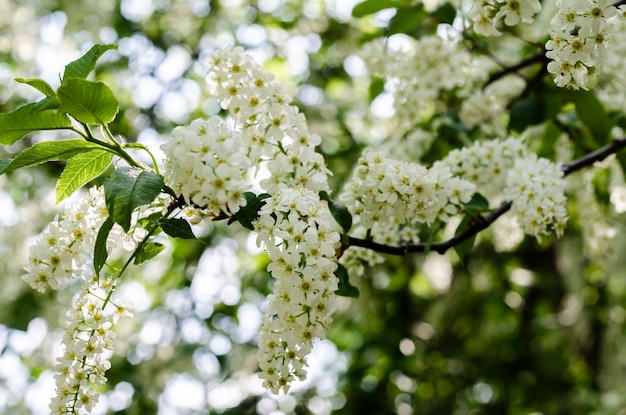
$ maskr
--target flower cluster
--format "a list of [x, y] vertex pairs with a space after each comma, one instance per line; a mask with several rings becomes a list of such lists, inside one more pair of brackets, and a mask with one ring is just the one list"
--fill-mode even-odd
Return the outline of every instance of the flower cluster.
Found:
[[331, 172], [326, 168], [323, 156], [315, 151], [315, 147], [320, 144], [321, 139], [318, 135], [310, 133], [304, 116], [296, 106], [290, 105], [291, 97], [281, 93], [279, 87], [272, 81], [273, 77], [267, 73], [250, 57], [245, 55], [241, 47], [219, 49], [209, 56], [209, 60], [212, 64], [207, 79], [211, 92], [216, 95], [223, 108], [228, 109], [229, 115], [241, 131], [240, 146], [245, 149], [254, 166], [265, 164], [270, 173], [270, 177], [261, 181], [261, 185], [267, 192], [271, 193], [284, 183], [290, 186], [301, 186], [315, 191], [328, 190], [327, 176]]
[[513, 201], [513, 211], [517, 214], [518, 220], [525, 233], [539, 238], [541, 234], [547, 234], [551, 230], [556, 231], [557, 235], [561, 235], [566, 225], [567, 215], [565, 207], [566, 201], [564, 193], [566, 185], [560, 165], [553, 163], [546, 159], [539, 158], [528, 150], [520, 140], [515, 138], [509, 138], [503, 141], [497, 140], [478, 142], [469, 147], [452, 150], [441, 163], [450, 167], [454, 173], [476, 184], [478, 192], [495, 201], [504, 197]]
[[[114, 336], [111, 327], [122, 316], [130, 315], [125, 306], [109, 301], [115, 286], [111, 279], [101, 280], [95, 274], [91, 256], [98, 231], [107, 216], [107, 212], [102, 188], [93, 188], [75, 205], [67, 208], [61, 217], [51, 222], [37, 238], [29, 253], [30, 263], [23, 278], [34, 289], [44, 293], [48, 287], [56, 290], [63, 283], [81, 277], [85, 282], [75, 300], [72, 309], [67, 312], [67, 326], [63, 341], [65, 347], [63, 356], [58, 359], [56, 380], [56, 395], [50, 403], [51, 413], [56, 415], [75, 414], [89, 412], [98, 401], [98, 394], [94, 388], [106, 383], [105, 372], [111, 367], [108, 358], [113, 349], [112, 340]], [[113, 245], [118, 242], [114, 231], [108, 241]]]
[[558, 13], [552, 19], [550, 25], [550, 33], [551, 39], [546, 42], [546, 56], [552, 61], [548, 63], [547, 70], [554, 75], [554, 82], [560, 87], [566, 87], [574, 89], [586, 89], [597, 73], [597, 67], [601, 64], [606, 49], [610, 40], [612, 31], [610, 27], [612, 23], [608, 19], [616, 14], [616, 9], [608, 0], [575, 0], [571, 1], [558, 1]]
[[460, 205], [470, 200], [475, 186], [467, 181], [453, 176], [449, 168], [439, 162], [429, 169], [419, 164], [389, 159], [383, 151], [367, 151], [360, 159], [351, 179], [340, 196], [340, 200], [347, 206], [354, 216], [354, 235], [363, 236], [368, 233], [378, 242], [389, 244], [396, 244], [400, 242], [418, 242], [417, 230], [422, 224], [430, 225], [438, 219], [445, 222], [453, 215], [457, 213]]
[[541, 9], [541, 3], [537, 0], [472, 0], [468, 15], [468, 17], [473, 23], [473, 28], [476, 33], [487, 36], [497, 36], [501, 35], [501, 31], [496, 27], [501, 20], [507, 26], [517, 26], [520, 22], [532, 24], [534, 15], [538, 13]]
[[326, 203], [320, 200], [317, 194], [307, 189], [281, 186], [272, 197], [267, 199], [255, 224], [259, 242], [264, 244], [272, 261], [267, 269], [276, 280], [274, 293], [270, 295], [268, 311], [263, 318], [258, 352], [260, 376], [264, 381], [264, 386], [276, 393], [282, 390], [287, 392], [291, 381], [297, 378], [303, 380], [306, 376], [306, 357], [310, 353], [314, 338], [324, 339], [332, 321], [330, 315], [334, 293], [338, 288], [338, 281], [334, 273], [337, 267], [335, 248], [341, 237], [334, 227], [334, 221]]
[[261, 377], [266, 387], [276, 393], [289, 390], [291, 380], [306, 378], [306, 358], [310, 352], [315, 338], [324, 339], [331, 323], [330, 312], [338, 281], [334, 273], [337, 267], [335, 247], [340, 238], [327, 203], [320, 199], [319, 192], [328, 190], [327, 169], [322, 155], [314, 150], [321, 141], [320, 136], [309, 133], [305, 118], [272, 81], [272, 77], [261, 69], [241, 48], [226, 48], [215, 52], [208, 58], [212, 65], [207, 78], [211, 89], [239, 131], [231, 136], [251, 162], [245, 166], [265, 167], [271, 175], [260, 181], [260, 186], [272, 196], [266, 199], [254, 226], [258, 234], [257, 242], [265, 246], [271, 261], [267, 269], [276, 280], [274, 293], [270, 295], [267, 313], [263, 318], [258, 354]]
[[57, 289], [61, 283], [92, 272], [91, 261], [91, 255], [98, 230], [106, 218], [107, 213], [103, 194], [101, 189], [92, 188], [86, 196], [75, 206], [68, 208], [63, 215], [50, 223], [37, 238], [34, 245], [29, 248], [29, 263], [26, 269], [27, 273], [22, 278], [34, 289], [40, 292], [45, 292], [47, 287]]
[[504, 140], [493, 140], [477, 142], [470, 146], [453, 150], [440, 162], [451, 169], [452, 173], [461, 177], [475, 184], [482, 195], [488, 198], [494, 198], [501, 194], [507, 180], [507, 173], [517, 159], [525, 157], [530, 153], [521, 140], [514, 138], [509, 138]]
[[245, 147], [241, 146], [241, 133], [231, 128], [229, 124], [216, 115], [207, 120], [197, 118], [190, 125], [176, 127], [171, 134], [171, 139], [161, 147], [166, 157], [164, 172], [165, 181], [176, 193], [184, 196], [186, 201], [206, 210], [210, 215], [219, 216], [224, 210], [234, 215], [246, 202], [243, 194], [251, 185], [245, 181], [245, 174], [252, 164]]
[[112, 330], [112, 326], [123, 316], [132, 316], [124, 305], [116, 305], [108, 299], [115, 284], [111, 279], [101, 280], [94, 277], [87, 282], [74, 301], [72, 309], [67, 312], [67, 326], [63, 341], [65, 348], [63, 356], [58, 359], [55, 378], [56, 388], [56, 395], [50, 403], [51, 414], [58, 415], [88, 413], [97, 402], [99, 396], [95, 388], [106, 383], [107, 379], [105, 373], [110, 367], [109, 357], [113, 350], [113, 339], [115, 334]]
[[396, 222], [402, 224], [408, 221], [416, 220], [421, 223], [432, 224], [437, 218], [446, 221], [449, 216], [456, 213], [456, 206], [470, 199], [474, 187], [471, 183], [454, 177], [446, 166], [438, 164], [429, 169], [419, 164], [388, 159], [382, 151], [368, 151], [360, 159], [352, 177], [340, 199], [351, 211], [355, 218], [355, 223], [369, 227], [376, 223], [384, 228]]
[[566, 186], [561, 166], [543, 158], [538, 158], [534, 153], [525, 158], [516, 160], [513, 168], [509, 170], [507, 177], [507, 184], [503, 192], [513, 203], [513, 211], [517, 216], [518, 221], [525, 233], [539, 238], [543, 234], [549, 234], [553, 229], [559, 237], [561, 236], [566, 226], [567, 218], [565, 190]]
[[525, 82], [520, 78], [516, 76], [509, 75], [495, 82], [489, 84], [484, 88], [477, 89], [463, 101], [459, 116], [462, 122], [470, 128], [479, 127], [483, 132], [498, 135], [505, 131], [508, 120], [508, 114], [505, 110], [508, 103], [522, 92], [525, 86]]

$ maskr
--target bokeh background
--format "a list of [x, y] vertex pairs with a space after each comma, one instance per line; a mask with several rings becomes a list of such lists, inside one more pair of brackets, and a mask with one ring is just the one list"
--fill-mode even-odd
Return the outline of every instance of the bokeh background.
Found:
[[[204, 223], [194, 229], [200, 241], [164, 240], [168, 248], [153, 261], [127, 271], [118, 295], [133, 302], [134, 316], [117, 326], [116, 350], [96, 414], [265, 414], [626, 414], [626, 363], [624, 243], [624, 180], [620, 166], [610, 161], [571, 176], [572, 186], [588, 190], [586, 222], [580, 218], [580, 195], [572, 195], [570, 224], [564, 238], [523, 239], [507, 217], [479, 237], [474, 248], [462, 260], [454, 251], [386, 258], [385, 263], [365, 268], [364, 276], [350, 280], [362, 292], [358, 299], [338, 298], [334, 325], [326, 341], [318, 342], [311, 357], [308, 380], [295, 384], [288, 396], [274, 396], [263, 390], [256, 374], [256, 344], [266, 296], [273, 287], [265, 268], [268, 260], [249, 232], [236, 224]], [[172, 127], [220, 112], [219, 105], [205, 88], [206, 53], [228, 44], [241, 44], [276, 77], [306, 115], [311, 130], [324, 138], [320, 148], [334, 174], [330, 183], [338, 193], [364, 147], [383, 142], [394, 133], [393, 85], [370, 74], [359, 52], [367, 41], [386, 34], [400, 48], [428, 35], [449, 36], [460, 23], [431, 13], [444, 3], [397, 2], [401, 10], [389, 9], [357, 19], [351, 13], [358, 0], [80, 0], [0, 0], [0, 111], [7, 112], [39, 97], [35, 90], [13, 79], [39, 77], [56, 87], [64, 66], [96, 43], [117, 43], [120, 50], [104, 54], [94, 76], [110, 85], [122, 104], [113, 132], [156, 151]], [[54, 203], [54, 182], [63, 164], [53, 163], [0, 177], [0, 414], [45, 414], [54, 385], [52, 369], [60, 349], [64, 316], [76, 287], [68, 286], [58, 292], [36, 293], [20, 279], [32, 238], [61, 210]], [[421, 161], [430, 163], [453, 148], [486, 135], [480, 128], [458, 128], [460, 101], [453, 89], [437, 99], [446, 104], [445, 111], [431, 111], [424, 128], [434, 137]], [[507, 39], [478, 39], [481, 48], [512, 64], [530, 52], [517, 46], [514, 31]], [[550, 125], [538, 123], [528, 129], [540, 139], [533, 146], [547, 156], [559, 157], [560, 140], [541, 146]], [[39, 133], [0, 152], [1, 157], [10, 157], [28, 145], [58, 133]], [[398, 12], [410, 17], [402, 27], [389, 28]], [[604, 105], [610, 105], [611, 79], [604, 79]], [[611, 115], [623, 118], [623, 108], [613, 105]], [[570, 128], [584, 131], [570, 113]]]

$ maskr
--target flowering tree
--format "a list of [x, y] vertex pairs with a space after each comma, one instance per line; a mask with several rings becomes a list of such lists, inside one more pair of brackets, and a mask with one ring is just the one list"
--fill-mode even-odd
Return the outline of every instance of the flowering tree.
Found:
[[[141, 73], [142, 45], [154, 40], [91, 42], [84, 53], [62, 66], [57, 86], [42, 77], [15, 79], [38, 92], [0, 113], [0, 141], [5, 147], [0, 173], [10, 189], [44, 162], [56, 166], [54, 199], [62, 208], [28, 244], [21, 279], [42, 296], [54, 291], [64, 317], [60, 354], [52, 354], [55, 391], [47, 409], [54, 414], [102, 413], [108, 410], [156, 411], [139, 392], [151, 378], [134, 380], [125, 404], [116, 403], [116, 387], [131, 378], [141, 360], [141, 342], [130, 339], [145, 330], [125, 321], [159, 310], [160, 301], [179, 319], [181, 338], [162, 342], [161, 349], [193, 345], [196, 370], [214, 385], [230, 385], [243, 375], [259, 381], [222, 406], [207, 392], [186, 410], [249, 413], [306, 405], [311, 412], [444, 413], [482, 408], [491, 411], [565, 413], [604, 408], [602, 402], [622, 390], [609, 382], [624, 366], [608, 369], [603, 359], [622, 338], [611, 331], [622, 326], [625, 313], [619, 273], [626, 159], [620, 150], [626, 146], [621, 39], [625, 29], [623, 5], [588, 0], [575, 2], [502, 1], [425, 4], [392, 0], [369, 0], [353, 5], [351, 16], [322, 19], [324, 2], [305, 2], [300, 19], [286, 17], [295, 5], [250, 4], [254, 24], [240, 23], [237, 40], [210, 36], [188, 45], [205, 63], [197, 73], [206, 80], [204, 104], [177, 115], [141, 98], [149, 76], [130, 77], [137, 96], [128, 98], [113, 64], [122, 55]], [[249, 291], [238, 285], [235, 301], [223, 296], [201, 310], [207, 299], [182, 292], [201, 278], [192, 270], [220, 240], [234, 240], [257, 264], [239, 274]], [[271, 73], [272, 59], [262, 47], [289, 43], [280, 34], [298, 36], [310, 49], [310, 66], [295, 95]], [[319, 344], [334, 344], [350, 359], [327, 393], [309, 375], [315, 365], [309, 360]], [[168, 69], [193, 58], [180, 43], [154, 36], [171, 44], [151, 78], [169, 83]], [[202, 373], [203, 332], [213, 345], [210, 356], [232, 356], [216, 373]], [[218, 23], [235, 11], [220, 3], [190, 9], [198, 19], [212, 15]], [[154, 11], [144, 16], [129, 2], [121, 2], [121, 16], [147, 26]], [[228, 340], [211, 336], [230, 325], [239, 326], [252, 314], [256, 322], [245, 336], [231, 327]], [[254, 364], [236, 364], [237, 356], [250, 356], [248, 349], [231, 350], [233, 342], [256, 349]], [[143, 310], [134, 311], [132, 289], [151, 299]], [[285, 23], [273, 33], [267, 15]], [[142, 139], [142, 132], [164, 130], [153, 140]], [[300, 397], [300, 403], [283, 400], [290, 392]], [[569, 344], [571, 356], [561, 355], [562, 344]], [[198, 326], [194, 338], [183, 324]], [[254, 38], [262, 33], [273, 39], [270, 43]], [[576, 277], [567, 283], [559, 276], [568, 273]], [[237, 307], [218, 312], [218, 304]], [[256, 311], [245, 316], [245, 303]], [[33, 192], [47, 184], [33, 182]], [[202, 94], [188, 85], [187, 94]], [[449, 345], [462, 342], [461, 352]]]

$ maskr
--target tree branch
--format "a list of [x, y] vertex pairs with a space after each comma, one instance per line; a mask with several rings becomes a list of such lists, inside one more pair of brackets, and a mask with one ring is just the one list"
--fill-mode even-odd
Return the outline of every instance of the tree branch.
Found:
[[546, 62], [545, 49], [542, 49], [540, 52], [523, 60], [515, 65], [508, 67], [504, 67], [504, 69], [491, 75], [481, 88], [483, 90], [489, 85], [511, 73], [516, 73], [520, 70], [537, 63]]
[[[409, 244], [398, 246], [393, 246], [381, 244], [370, 240], [348, 237], [348, 245], [370, 249], [376, 252], [386, 254], [402, 256], [411, 253], [434, 251], [443, 254], [449, 249], [462, 243], [487, 228], [501, 216], [512, 208], [513, 201], [505, 201], [498, 207], [466, 229], [448, 240], [441, 242], [429, 244], [422, 243], [418, 244]], [[605, 146], [578, 159], [562, 165], [562, 169], [564, 176], [566, 176], [585, 167], [592, 165], [594, 162], [602, 160], [608, 156], [617, 152], [626, 146], [626, 136], [625, 138], [617, 139]]]

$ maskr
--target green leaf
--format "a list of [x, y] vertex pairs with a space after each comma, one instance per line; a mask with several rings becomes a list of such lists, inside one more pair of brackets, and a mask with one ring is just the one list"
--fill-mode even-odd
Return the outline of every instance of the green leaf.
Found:
[[343, 205], [333, 201], [325, 191], [321, 191], [319, 194], [321, 199], [327, 201], [329, 206], [329, 210], [336, 221], [342, 228], [346, 234], [350, 231], [352, 224], [352, 216], [347, 208]]
[[456, 12], [457, 14], [456, 8], [449, 3], [445, 3], [439, 7], [433, 12], [432, 11], [432, 16], [438, 18], [441, 22], [446, 23], [452, 25], [456, 16]]
[[360, 18], [377, 12], [384, 9], [396, 7], [400, 4], [398, 0], [367, 0], [354, 6], [352, 10], [352, 16], [356, 18]]
[[399, 9], [395, 16], [390, 20], [388, 28], [388, 34], [390, 35], [400, 33], [409, 34], [415, 31], [427, 15], [427, 14], [423, 9], [423, 4], [418, 4], [417, 6], [404, 9]]
[[[465, 257], [473, 247], [475, 241], [476, 235], [474, 235], [467, 240], [459, 244], [454, 246], [454, 250], [461, 259]], [[457, 226], [456, 235], [457, 235], [470, 227], [474, 220], [471, 215], [465, 215], [458, 227]]]
[[37, 112], [35, 110], [36, 103], [31, 103], [18, 108], [14, 111], [9, 113], [0, 114], [0, 144], [5, 145], [12, 145], [28, 133], [39, 130], [68, 129], [72, 126], [70, 119], [64, 114], [49, 110]]
[[59, 160], [66, 160], [78, 154], [102, 148], [96, 144], [80, 140], [60, 140], [58, 141], [48, 141], [37, 143], [18, 154], [4, 170], [3, 174], [12, 171], [18, 168], [34, 166], [50, 161]]
[[339, 281], [338, 284], [338, 288], [334, 293], [341, 296], [349, 297], [358, 298], [360, 294], [358, 288], [350, 284], [348, 273], [346, 269], [343, 265], [339, 264], [338, 263], [338, 267], [334, 273], [337, 277]]
[[58, 203], [69, 196], [75, 191], [102, 174], [108, 168], [111, 163], [114, 155], [106, 150], [94, 149], [84, 153], [78, 154], [70, 158], [56, 185], [56, 202]]
[[463, 205], [465, 212], [466, 212], [472, 215], [480, 214], [481, 212], [485, 212], [490, 210], [489, 205], [489, 201], [483, 196], [479, 193], [474, 193], [470, 201]]
[[107, 240], [110, 232], [114, 224], [113, 219], [109, 216], [101, 226], [98, 232], [95, 243], [94, 250], [94, 267], [97, 275], [105, 264], [108, 257], [107, 244]]
[[144, 230], [152, 231], [153, 235], [160, 233], [161, 230], [158, 227], [160, 226], [160, 222], [163, 217], [163, 212], [154, 212], [148, 216], [138, 219], [138, 223]]
[[235, 217], [240, 224], [246, 228], [250, 230], [254, 230], [252, 223], [255, 219], [256, 220], [259, 216], [258, 212], [265, 203], [263, 199], [271, 196], [267, 194], [261, 194], [258, 196], [251, 192], [244, 192], [244, 196], [247, 202], [245, 206], [241, 207], [239, 211], [235, 215]]
[[76, 78], [71, 78], [58, 88], [58, 97], [60, 105], [59, 111], [67, 113], [77, 120], [83, 123], [105, 125], [114, 120], [119, 108], [119, 104], [114, 94], [108, 86], [101, 82], [94, 82]]
[[165, 247], [163, 244], [155, 242], [149, 242], [142, 245], [137, 252], [135, 256], [134, 263], [135, 265], [139, 265], [144, 263], [149, 260], [152, 259], [162, 251]]
[[135, 208], [151, 203], [160, 193], [164, 183], [163, 177], [155, 173], [146, 171], [133, 167], [122, 167], [113, 171], [104, 182], [105, 198], [107, 208], [114, 222], [120, 224], [127, 233], [130, 228], [130, 222], [132, 213]]
[[185, 220], [181, 218], [172, 218], [161, 221], [161, 227], [166, 234], [172, 237], [186, 239], [196, 239], [196, 238], [189, 223]]
[[106, 51], [113, 49], [118, 49], [117, 45], [110, 44], [104, 45], [96, 44], [87, 52], [81, 57], [65, 66], [63, 78], [63, 84], [70, 78], [86, 78], [94, 68], [97, 61]]
[[41, 79], [35, 78], [28, 79], [20, 78], [16, 78], [15, 80], [20, 83], [23, 83], [29, 85], [38, 90], [48, 97], [54, 97], [55, 93], [52, 87], [45, 81]]
[[0, 174], [3, 174], [5, 170], [11, 162], [13, 160], [9, 159], [0, 159]]
[[602, 104], [592, 92], [582, 90], [576, 91], [569, 91], [572, 99], [575, 105], [577, 115], [581, 122], [588, 128], [595, 140], [597, 145], [602, 145], [606, 143], [610, 132], [611, 124], [608, 116]]
[[546, 119], [544, 112], [544, 103], [539, 97], [532, 97], [519, 100], [514, 103], [511, 108], [508, 129], [511, 130], [521, 132], [525, 130], [528, 126], [541, 123]]
[[36, 103], [31, 110], [31, 114], [34, 114], [43, 111], [47, 110], [58, 109], [60, 104], [58, 100], [55, 95], [54, 97], [46, 97]]
[[372, 80], [369, 87], [369, 96], [370, 100], [372, 100], [382, 93], [384, 89], [385, 81], [383, 78], [376, 77], [372, 79]]

